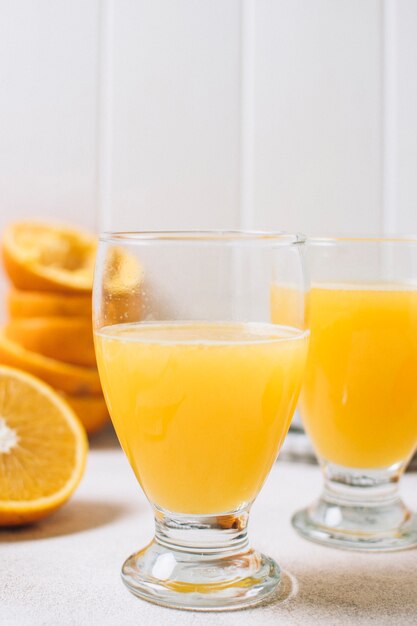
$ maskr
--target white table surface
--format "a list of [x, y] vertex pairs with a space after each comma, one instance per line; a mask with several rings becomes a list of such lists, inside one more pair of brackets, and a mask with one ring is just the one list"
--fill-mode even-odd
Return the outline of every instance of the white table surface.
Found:
[[[136, 598], [127, 591], [120, 579], [120, 565], [129, 554], [146, 544], [152, 535], [153, 523], [150, 509], [112, 433], [108, 431], [98, 436], [92, 446], [84, 479], [71, 501], [53, 516], [32, 528], [0, 532], [0, 624], [5, 626], [48, 625], [58, 626], [75, 625], [97, 626], [170, 625], [193, 626], [216, 624], [216, 626], [297, 624], [394, 625], [417, 624], [417, 550], [385, 554], [357, 554], [322, 547], [298, 538], [289, 523], [292, 512], [306, 504], [319, 492], [321, 477], [317, 467], [277, 462], [253, 509], [250, 526], [251, 543], [276, 559], [284, 570], [294, 577], [294, 596], [282, 604], [273, 602], [244, 611], [205, 614], [160, 608]], [[417, 509], [417, 474], [408, 474], [403, 480], [403, 494], [409, 505]]]

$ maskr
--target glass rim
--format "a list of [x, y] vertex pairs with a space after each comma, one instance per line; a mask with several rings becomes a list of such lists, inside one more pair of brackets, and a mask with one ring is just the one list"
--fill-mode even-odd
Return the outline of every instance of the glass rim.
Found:
[[221, 244], [264, 244], [285, 246], [286, 245], [297, 245], [306, 243], [306, 236], [300, 233], [289, 233], [281, 231], [221, 230], [157, 230], [153, 231], [104, 231], [98, 235], [99, 242], [124, 244], [141, 243], [192, 243]]
[[417, 244], [417, 236], [372, 236], [364, 235], [362, 236], [345, 236], [323, 237], [306, 237], [306, 245], [325, 245], [350, 244]]

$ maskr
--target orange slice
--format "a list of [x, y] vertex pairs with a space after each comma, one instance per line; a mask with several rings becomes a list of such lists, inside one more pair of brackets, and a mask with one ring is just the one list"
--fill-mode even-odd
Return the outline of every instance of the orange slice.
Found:
[[7, 338], [17, 343], [26, 349], [63, 362], [90, 367], [96, 365], [91, 321], [83, 318], [47, 317], [43, 318], [17, 319], [13, 320], [6, 325], [4, 331]]
[[98, 321], [100, 326], [115, 323], [121, 323], [132, 322], [140, 320], [143, 314], [142, 305], [143, 270], [136, 256], [117, 246], [108, 249], [104, 260], [102, 282], [102, 301], [100, 309], [101, 317]]
[[143, 270], [138, 260], [133, 254], [128, 252], [119, 246], [108, 248], [104, 262], [103, 284], [106, 291], [113, 294], [131, 292], [139, 287], [143, 278]]
[[70, 407], [49, 386], [32, 376], [20, 371], [0, 365], [0, 526], [21, 525], [36, 521], [46, 516], [55, 510], [67, 500], [80, 482], [85, 466], [88, 445], [84, 430]]
[[95, 238], [81, 231], [68, 227], [32, 222], [18, 222], [6, 228], [3, 235], [3, 255], [5, 268], [12, 282], [17, 288], [25, 290], [56, 291], [67, 293], [86, 293], [91, 291], [96, 247], [96, 242]]
[[74, 411], [86, 430], [90, 435], [96, 432], [109, 421], [109, 415], [105, 401], [103, 396], [73, 396], [61, 393], [61, 394]]
[[91, 320], [91, 295], [76, 295], [48, 292], [24, 291], [23, 290], [11, 289], [7, 297], [7, 304], [9, 316], [13, 318], [42, 317], [50, 316], [81, 317], [85, 317]]
[[90, 368], [68, 364], [50, 358], [25, 349], [15, 342], [6, 337], [4, 330], [0, 330], [0, 363], [14, 367], [28, 372], [40, 378], [55, 388], [70, 394], [78, 395], [101, 394], [101, 388], [98, 373], [96, 368]]

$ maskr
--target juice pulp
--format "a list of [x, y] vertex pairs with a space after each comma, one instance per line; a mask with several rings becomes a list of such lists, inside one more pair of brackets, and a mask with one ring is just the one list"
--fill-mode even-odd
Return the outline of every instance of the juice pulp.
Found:
[[185, 323], [166, 324], [140, 323], [105, 327], [95, 336], [98, 365], [105, 396], [116, 432], [135, 473], [150, 501], [162, 508], [176, 513], [203, 514], [231, 512], [253, 501], [267, 476], [286, 434], [299, 393], [306, 358], [307, 336], [299, 330], [280, 327], [271, 324]]
[[300, 407], [303, 421], [321, 458], [340, 465], [356, 468], [382, 468], [408, 459], [417, 445], [417, 291], [399, 287], [357, 286], [313, 286], [309, 295], [309, 308], [311, 331], [310, 347], [305, 377], [300, 399]]

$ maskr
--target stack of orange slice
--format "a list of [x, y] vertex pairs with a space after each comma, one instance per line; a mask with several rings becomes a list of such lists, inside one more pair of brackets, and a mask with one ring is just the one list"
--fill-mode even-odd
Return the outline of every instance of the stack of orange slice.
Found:
[[72, 407], [89, 433], [95, 432], [108, 420], [108, 414], [102, 393], [95, 361], [91, 319], [91, 294], [96, 245], [95, 238], [76, 229], [42, 223], [21, 222], [10, 225], [4, 232], [2, 246], [4, 266], [13, 286], [7, 297], [9, 320], [0, 332], [0, 363], [21, 369], [40, 378], [57, 390]]

